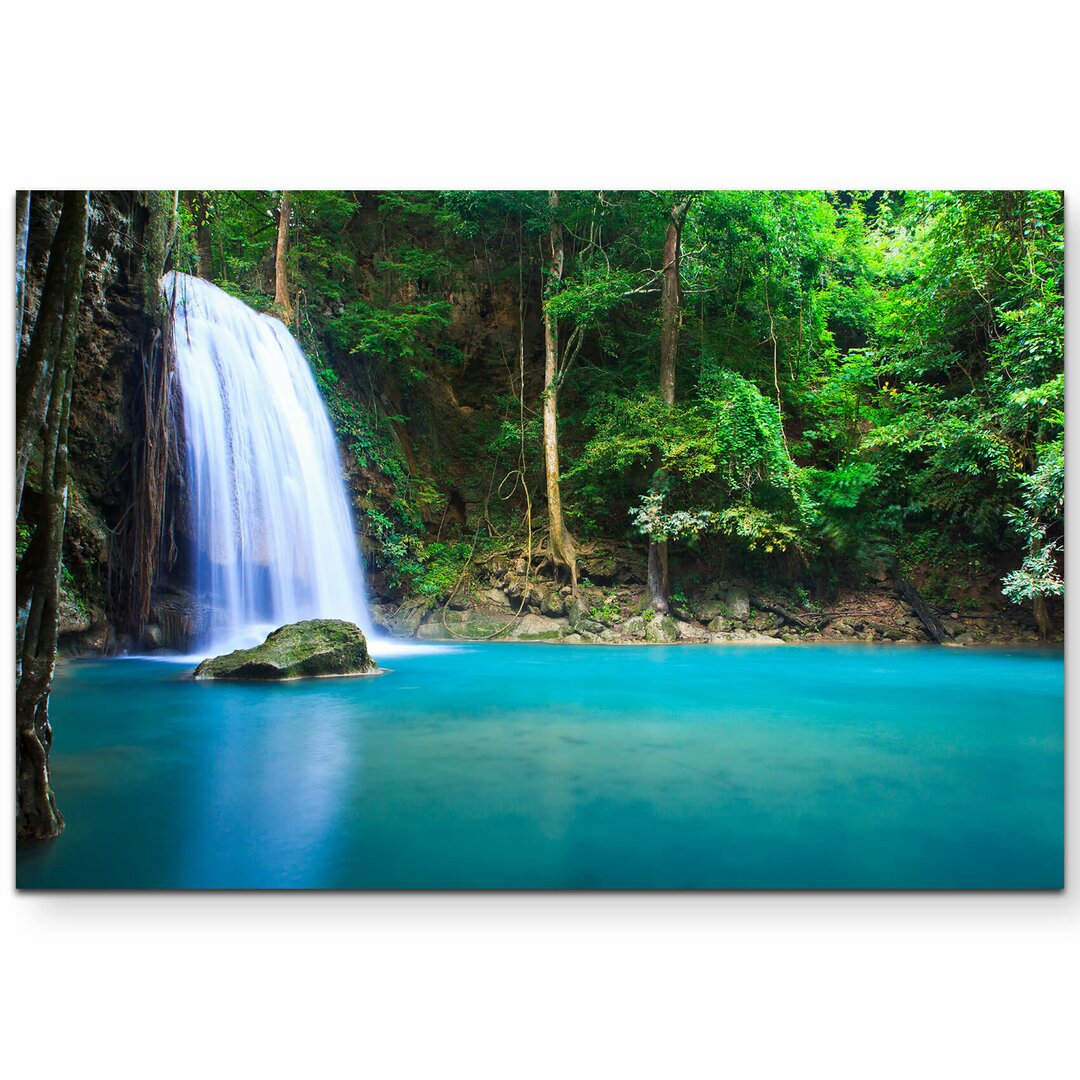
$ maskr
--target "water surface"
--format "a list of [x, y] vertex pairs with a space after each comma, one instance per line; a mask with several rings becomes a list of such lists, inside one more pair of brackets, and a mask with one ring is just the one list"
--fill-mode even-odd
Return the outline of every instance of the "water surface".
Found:
[[592, 647], [486, 644], [392, 657], [387, 676], [271, 685], [194, 683], [186, 666], [143, 660], [76, 661], [59, 670], [53, 697], [53, 781], [68, 826], [59, 841], [18, 851], [19, 887], [268, 888], [1060, 888], [1063, 884], [1064, 786], [1063, 658], [1060, 652], [867, 646], [763, 647]]

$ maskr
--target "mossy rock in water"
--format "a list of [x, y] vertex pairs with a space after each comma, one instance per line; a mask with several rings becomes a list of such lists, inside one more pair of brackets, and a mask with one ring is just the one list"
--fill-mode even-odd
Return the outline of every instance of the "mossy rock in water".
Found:
[[194, 679], [279, 680], [324, 676], [359, 675], [377, 672], [377, 664], [369, 654], [366, 639], [359, 627], [346, 621], [325, 619], [304, 621], [284, 626], [272, 632], [261, 645], [204, 660], [195, 670]]

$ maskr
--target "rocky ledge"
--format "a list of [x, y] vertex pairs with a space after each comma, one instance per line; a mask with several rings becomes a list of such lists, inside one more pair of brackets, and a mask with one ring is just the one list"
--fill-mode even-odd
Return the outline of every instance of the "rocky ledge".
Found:
[[[583, 576], [577, 596], [564, 584], [525, 574], [524, 559], [515, 564], [489, 565], [448, 598], [416, 596], [373, 606], [373, 619], [394, 636], [432, 640], [503, 640], [593, 644], [733, 643], [738, 644], [834, 643], [844, 641], [890, 644], [928, 643], [933, 639], [884, 566], [875, 569], [861, 585], [838, 590], [826, 603], [815, 601], [799, 588], [767, 589], [743, 579], [701, 581], [688, 595], [673, 593], [670, 614], [657, 613], [648, 607], [643, 568], [589, 567], [590, 574], [604, 573], [604, 584]], [[959, 610], [937, 608], [948, 644], [966, 645], [1004, 641], [1037, 641], [1037, 634], [1029, 613], [1007, 605], [992, 583], [979, 593], [979, 610], [971, 600]]]
[[365, 636], [358, 626], [342, 620], [308, 620], [284, 626], [272, 632], [261, 645], [204, 660], [194, 672], [194, 679], [271, 680], [285, 680], [313, 677], [375, 674], [379, 668], [369, 653]]

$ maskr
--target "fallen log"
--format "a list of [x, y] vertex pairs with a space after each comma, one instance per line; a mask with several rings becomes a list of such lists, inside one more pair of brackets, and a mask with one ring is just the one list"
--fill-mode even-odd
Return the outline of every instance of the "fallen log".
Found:
[[750, 602], [752, 606], [779, 616], [787, 622], [804, 629], [810, 629], [810, 625], [801, 617], [785, 608], [756, 594], [750, 594]]
[[905, 601], [910, 604], [915, 614], [933, 640], [939, 644], [951, 643], [952, 635], [900, 567], [898, 562], [893, 560], [889, 566], [898, 590]]

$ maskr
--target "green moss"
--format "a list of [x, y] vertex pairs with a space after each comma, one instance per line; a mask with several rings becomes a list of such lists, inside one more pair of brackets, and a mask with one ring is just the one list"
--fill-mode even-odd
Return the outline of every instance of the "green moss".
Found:
[[309, 620], [282, 627], [272, 632], [263, 644], [205, 660], [199, 665], [194, 674], [195, 679], [284, 680], [307, 677], [365, 674], [377, 670], [377, 664], [369, 653], [363, 632], [354, 624], [339, 620]]

